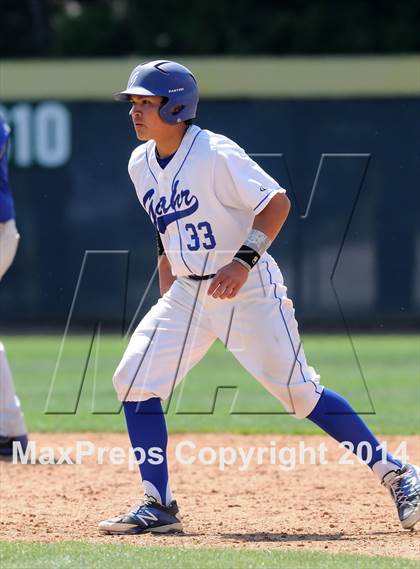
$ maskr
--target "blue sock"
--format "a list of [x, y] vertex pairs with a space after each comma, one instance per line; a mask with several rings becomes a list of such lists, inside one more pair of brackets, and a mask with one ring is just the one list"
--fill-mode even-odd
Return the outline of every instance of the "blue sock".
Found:
[[[364, 422], [343, 397], [331, 390], [324, 388], [323, 392], [317, 404], [311, 413], [306, 417], [339, 442], [348, 441], [352, 443], [355, 454], [358, 446], [361, 442], [365, 442], [370, 447], [372, 454], [370, 460], [367, 460], [368, 456], [368, 450], [365, 444], [360, 447], [360, 457], [371, 469], [376, 464], [380, 465], [384, 457], [382, 455], [382, 449], [379, 442]], [[401, 462], [388, 453], [386, 454], [386, 462], [395, 465], [400, 469], [402, 465]], [[383, 469], [379, 468], [377, 473], [380, 479], [387, 468], [385, 464]]]
[[[137, 447], [144, 449], [145, 459], [139, 466], [145, 494], [153, 496], [163, 505], [167, 505], [172, 500], [168, 482], [167, 447], [168, 438], [165, 418], [159, 397], [140, 402], [127, 402], [123, 404], [128, 432], [133, 450]], [[154, 447], [162, 450], [152, 452], [154, 457], [163, 459], [160, 464], [152, 464], [148, 461], [150, 449]], [[140, 451], [134, 451], [138, 462], [143, 458]]]

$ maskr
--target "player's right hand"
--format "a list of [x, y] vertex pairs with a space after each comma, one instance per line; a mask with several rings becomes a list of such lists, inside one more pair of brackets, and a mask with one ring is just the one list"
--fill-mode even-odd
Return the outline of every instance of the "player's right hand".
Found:
[[227, 299], [233, 299], [248, 279], [249, 270], [240, 263], [236, 261], [232, 261], [220, 269], [213, 278], [207, 293], [214, 298]]

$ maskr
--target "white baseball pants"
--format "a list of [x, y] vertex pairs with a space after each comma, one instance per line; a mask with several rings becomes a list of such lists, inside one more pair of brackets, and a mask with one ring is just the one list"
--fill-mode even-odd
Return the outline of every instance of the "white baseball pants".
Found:
[[0, 341], [0, 436], [13, 437], [25, 435], [27, 431], [23, 415], [21, 411], [20, 402], [16, 395], [11, 371], [8, 362], [4, 346]]
[[12, 263], [16, 253], [20, 237], [16, 227], [15, 220], [11, 219], [6, 222], [0, 224], [0, 280], [1, 280]]
[[[19, 400], [16, 395], [12, 376], [4, 346], [0, 341], [0, 435], [14, 437], [26, 434], [26, 427], [22, 413]], [[16, 228], [15, 221], [16, 220], [12, 219], [4, 223], [0, 223], [0, 281], [12, 263], [15, 256], [19, 240], [19, 234]]]
[[248, 280], [235, 298], [222, 300], [208, 296], [207, 291], [211, 281], [196, 281], [183, 277], [178, 278], [170, 289], [144, 317], [133, 334], [126, 350], [113, 378], [113, 383], [120, 401], [140, 401], [155, 397], [165, 400], [193, 366], [199, 362], [217, 338], [221, 340], [249, 373], [253, 375], [269, 392], [281, 401], [287, 411], [299, 418], [304, 418], [313, 410], [323, 390], [315, 370], [308, 366], [300, 339], [292, 302], [287, 296], [281, 272], [273, 258], [266, 253], [250, 273]]

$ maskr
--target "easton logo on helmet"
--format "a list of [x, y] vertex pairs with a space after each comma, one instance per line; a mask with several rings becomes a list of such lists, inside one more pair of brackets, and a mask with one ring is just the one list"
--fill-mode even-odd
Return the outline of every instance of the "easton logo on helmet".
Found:
[[171, 89], [168, 90], [168, 93], [180, 92], [185, 90], [182, 86], [181, 88]]

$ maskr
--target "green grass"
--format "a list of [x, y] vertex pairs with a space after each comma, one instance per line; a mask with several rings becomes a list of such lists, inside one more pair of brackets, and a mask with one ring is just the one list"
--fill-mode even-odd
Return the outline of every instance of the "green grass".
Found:
[[1, 565], [3, 569], [88, 569], [105, 569], [109, 568], [130, 569], [137, 567], [148, 569], [161, 569], [165, 567], [173, 569], [208, 569], [212, 568], [249, 569], [279, 568], [296, 569], [321, 569], [338, 568], [342, 569], [360, 567], [367, 569], [401, 569], [418, 568], [418, 563], [397, 558], [373, 557], [339, 554], [335, 555], [313, 552], [218, 549], [191, 549], [162, 547], [158, 548], [146, 548], [130, 545], [105, 545], [70, 542], [55, 544], [4, 543], [0, 544]]
[[[117, 336], [104, 336], [93, 344], [79, 403], [75, 412], [77, 398], [90, 346], [90, 338], [86, 336], [70, 336], [65, 343], [49, 407], [57, 414], [45, 414], [44, 410], [62, 339], [58, 336], [10, 336], [3, 337], [26, 419], [29, 431], [124, 431], [125, 427], [112, 386], [111, 377], [125, 347], [125, 342]], [[308, 362], [320, 373], [323, 384], [339, 392], [349, 399], [356, 411], [369, 414], [364, 417], [376, 432], [383, 434], [414, 434], [418, 432], [420, 419], [419, 402], [420, 385], [419, 338], [413, 335], [389, 336], [354, 336], [353, 342], [367, 384], [366, 388], [348, 338], [344, 336], [309, 335], [303, 339]], [[319, 432], [309, 421], [299, 421], [285, 413], [281, 405], [272, 397], [244, 370], [221, 344], [217, 343], [174, 392], [168, 411], [168, 424], [171, 431], [188, 432], [226, 431], [247, 433], [276, 432], [307, 434]]]

